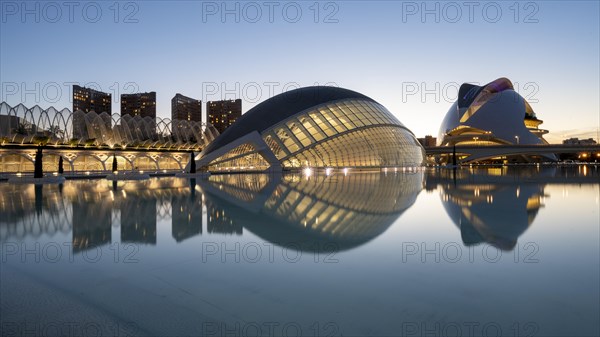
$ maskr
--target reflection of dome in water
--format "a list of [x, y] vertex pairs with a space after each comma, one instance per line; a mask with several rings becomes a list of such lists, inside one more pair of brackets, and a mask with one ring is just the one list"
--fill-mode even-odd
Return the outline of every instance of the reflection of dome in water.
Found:
[[423, 173], [397, 175], [378, 173], [357, 173], [346, 176], [340, 173], [328, 177], [323, 174], [308, 178], [297, 175], [226, 175], [212, 176], [209, 181], [200, 182], [203, 190], [212, 198], [216, 197], [226, 216], [262, 238], [280, 245], [299, 250], [333, 250], [348, 249], [365, 243], [384, 232], [402, 213], [414, 203], [418, 194], [422, 188]]
[[463, 242], [467, 245], [472, 245], [486, 242], [498, 248], [505, 250], [512, 250], [516, 244], [518, 237], [524, 233], [531, 224], [542, 206], [541, 201], [543, 194], [543, 187], [536, 184], [509, 185], [479, 184], [462, 184], [457, 186], [447, 185], [441, 191], [441, 198], [445, 209], [452, 220], [460, 229]]

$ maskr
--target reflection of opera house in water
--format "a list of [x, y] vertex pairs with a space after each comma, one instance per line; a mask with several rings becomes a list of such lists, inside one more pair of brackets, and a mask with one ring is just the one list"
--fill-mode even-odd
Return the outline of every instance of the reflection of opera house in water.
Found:
[[440, 180], [440, 197], [445, 210], [454, 223], [460, 230], [463, 243], [468, 246], [483, 243], [488, 243], [502, 250], [512, 250], [515, 246], [519, 237], [526, 231], [533, 222], [539, 210], [543, 206], [544, 192], [544, 184], [516, 180], [510, 175], [504, 182], [494, 181], [487, 174], [478, 176], [483, 179], [476, 180], [477, 174], [458, 172], [459, 177], [454, 180], [445, 172], [446, 177], [429, 177], [430, 180]]

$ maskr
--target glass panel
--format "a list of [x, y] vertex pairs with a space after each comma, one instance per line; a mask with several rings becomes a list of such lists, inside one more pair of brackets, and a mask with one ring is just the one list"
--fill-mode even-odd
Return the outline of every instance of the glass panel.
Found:
[[292, 121], [287, 123], [288, 128], [291, 130], [295, 137], [299, 140], [301, 144], [305, 147], [311, 144], [312, 142], [311, 140], [306, 133], [302, 131], [295, 121]]
[[315, 140], [315, 141], [319, 141], [325, 138], [325, 134], [317, 127], [315, 123], [310, 117], [306, 116], [303, 116], [299, 118], [299, 120], [302, 124], [306, 130], [308, 131]]
[[349, 130], [353, 129], [356, 127], [355, 126], [350, 120], [346, 114], [346, 111], [343, 110], [338, 108], [331, 109], [334, 114], [343, 125]]
[[274, 136], [270, 134], [268, 134], [264, 139], [268, 146], [278, 159], [280, 159], [286, 156], [287, 154], [278, 142], [276, 141]]
[[309, 113], [309, 115], [313, 120], [323, 131], [329, 138], [337, 133], [333, 128], [329, 122], [327, 122], [325, 118], [317, 111], [314, 111]]
[[283, 128], [279, 128], [276, 132], [276, 134], [280, 140], [281, 142], [287, 149], [290, 153], [294, 153], [300, 149], [300, 145], [296, 143], [288, 132], [288, 131]]
[[347, 130], [337, 119], [332, 112], [328, 109], [321, 109], [320, 112], [335, 129], [335, 130], [339, 132], [343, 132]]

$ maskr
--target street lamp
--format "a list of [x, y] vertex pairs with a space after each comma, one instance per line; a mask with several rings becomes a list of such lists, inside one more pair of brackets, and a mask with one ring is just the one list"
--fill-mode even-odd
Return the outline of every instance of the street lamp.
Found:
[[519, 136], [515, 136], [516, 142], [516, 144], [519, 144]]

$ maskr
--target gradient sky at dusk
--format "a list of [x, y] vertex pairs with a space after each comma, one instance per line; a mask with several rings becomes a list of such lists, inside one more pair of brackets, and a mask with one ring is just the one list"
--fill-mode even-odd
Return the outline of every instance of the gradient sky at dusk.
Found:
[[[530, 101], [539, 118], [546, 122], [541, 126], [554, 132], [550, 139], [580, 132], [595, 137], [600, 123], [600, 23], [599, 1], [481, 2], [399, 2], [391, 1], [273, 2], [226, 2], [228, 9], [239, 8], [239, 23], [231, 12], [222, 18], [223, 2], [180, 1], [80, 2], [70, 5], [65, 2], [27, 2], [27, 8], [40, 11], [24, 15], [22, 2], [2, 1], [0, 24], [0, 57], [1, 99], [12, 105], [71, 107], [69, 83], [93, 86], [107, 92], [157, 91], [157, 116], [170, 117], [170, 100], [177, 92], [204, 100], [243, 98], [243, 111], [285, 89], [317, 84], [332, 84], [364, 93], [384, 105], [418, 136], [437, 133], [441, 121], [456, 96], [458, 87], [463, 82], [486, 83], [503, 76], [511, 79], [521, 94]], [[119, 112], [118, 95], [113, 100], [113, 112]], [[423, 5], [431, 11], [423, 17]], [[71, 18], [68, 6], [74, 6]], [[275, 10], [270, 18], [269, 7]]]

